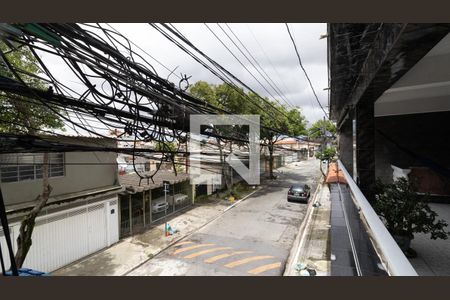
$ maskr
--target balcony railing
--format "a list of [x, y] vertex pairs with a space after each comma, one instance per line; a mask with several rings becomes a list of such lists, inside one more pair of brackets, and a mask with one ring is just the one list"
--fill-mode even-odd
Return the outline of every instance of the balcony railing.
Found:
[[375, 250], [387, 273], [392, 276], [418, 276], [415, 270], [384, 225], [383, 223], [350, 175], [341, 161], [338, 161], [338, 166], [342, 171], [348, 184], [348, 185], [354, 204], [359, 212], [361, 220], [365, 227]]

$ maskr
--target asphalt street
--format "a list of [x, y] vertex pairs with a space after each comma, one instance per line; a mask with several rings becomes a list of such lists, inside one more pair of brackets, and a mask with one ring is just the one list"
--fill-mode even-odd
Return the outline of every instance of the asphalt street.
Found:
[[311, 159], [307, 161], [297, 162], [277, 170], [278, 179], [266, 182], [260, 190], [201, 229], [156, 256], [130, 273], [130, 276], [204, 276], [212, 275], [221, 276], [230, 276], [263, 275], [278, 276], [282, 275], [292, 246], [305, 215], [307, 205], [302, 203], [287, 203], [287, 192], [290, 185], [296, 183], [305, 183], [311, 186], [312, 194], [315, 189], [320, 173], [318, 160]]

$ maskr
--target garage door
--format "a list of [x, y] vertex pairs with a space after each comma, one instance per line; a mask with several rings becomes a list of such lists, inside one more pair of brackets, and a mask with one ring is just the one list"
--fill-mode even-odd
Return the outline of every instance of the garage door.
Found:
[[[94, 252], [108, 246], [108, 225], [113, 222], [108, 219], [110, 215], [110, 205], [106, 202], [102, 203], [69, 210], [63, 212], [40, 218], [36, 223], [33, 234], [33, 244], [23, 266], [25, 267], [48, 272], [55, 270]], [[13, 229], [15, 236], [17, 235], [20, 224], [16, 224]], [[4, 238], [2, 238], [2, 251], [4, 243]], [[15, 245], [15, 239], [13, 236], [13, 242]], [[117, 219], [117, 214], [113, 216]]]

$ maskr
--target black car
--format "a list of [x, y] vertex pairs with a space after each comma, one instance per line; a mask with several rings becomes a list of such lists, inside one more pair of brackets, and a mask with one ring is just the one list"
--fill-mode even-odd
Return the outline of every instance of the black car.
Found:
[[307, 203], [310, 196], [310, 188], [308, 185], [304, 184], [297, 184], [299, 185], [295, 185], [291, 186], [288, 192], [287, 199], [288, 202], [298, 201], [299, 202], [303, 202]]

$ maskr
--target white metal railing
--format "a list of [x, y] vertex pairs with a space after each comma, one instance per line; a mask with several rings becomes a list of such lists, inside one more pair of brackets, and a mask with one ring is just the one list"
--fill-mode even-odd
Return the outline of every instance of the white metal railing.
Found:
[[343, 171], [345, 178], [357, 204], [360, 208], [360, 212], [363, 216], [366, 222], [372, 238], [381, 260], [387, 269], [388, 274], [394, 276], [417, 276], [417, 273], [396, 242], [388, 231], [385, 226], [368, 201], [345, 168], [342, 162], [338, 160], [339, 169]]

